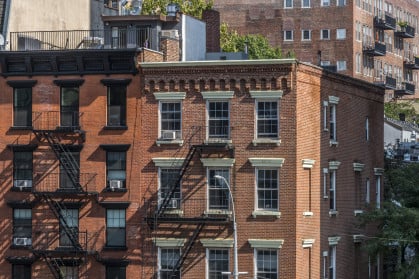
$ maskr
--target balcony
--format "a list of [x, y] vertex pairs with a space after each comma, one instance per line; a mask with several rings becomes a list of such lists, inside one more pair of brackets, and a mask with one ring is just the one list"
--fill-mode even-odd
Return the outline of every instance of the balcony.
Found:
[[10, 32], [10, 51], [42, 50], [46, 50], [50, 51], [55, 50], [65, 50], [88, 49], [92, 50], [105, 49], [130, 49], [154, 45], [152, 41], [152, 28], [148, 27], [140, 28], [119, 29], [93, 30], [81, 30], [59, 31], [42, 31], [20, 32]]
[[400, 84], [394, 92], [395, 96], [402, 97], [400, 96], [410, 95], [414, 95], [415, 93], [415, 86], [412, 82], [408, 81], [405, 81]]
[[379, 77], [376, 77], [375, 81], [373, 82], [377, 85], [379, 85], [385, 87], [385, 89], [394, 90], [398, 89], [397, 88], [397, 81], [396, 79], [389, 76], [384, 76]]
[[385, 14], [384, 17], [375, 16], [374, 19], [374, 27], [378, 29], [387, 30], [396, 30], [396, 19], [390, 15], [389, 14]]
[[385, 56], [386, 54], [386, 45], [383, 43], [376, 41], [377, 42], [369, 43], [368, 42], [363, 44], [363, 51], [366, 55], [373, 56]]
[[418, 70], [419, 68], [419, 57], [415, 57], [409, 58], [406, 57], [404, 61], [404, 64], [405, 68], [414, 70]]
[[400, 37], [405, 38], [414, 38], [415, 36], [415, 28], [407, 24], [403, 24], [402, 26], [399, 25], [394, 33], [396, 34], [394, 35]]

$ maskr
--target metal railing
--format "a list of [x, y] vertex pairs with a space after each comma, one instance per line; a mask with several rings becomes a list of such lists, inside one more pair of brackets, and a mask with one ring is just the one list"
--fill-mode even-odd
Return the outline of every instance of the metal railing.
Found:
[[80, 188], [76, 188], [68, 179], [66, 173], [48, 173], [50, 174], [42, 173], [34, 173], [34, 183], [32, 187], [32, 192], [50, 193], [54, 192], [61, 193], [59, 192], [71, 194], [72, 193], [76, 194], [82, 191], [87, 192], [96, 192], [96, 173], [80, 173], [77, 177], [78, 179], [77, 184], [80, 185]]
[[43, 31], [13, 32], [10, 33], [10, 51], [41, 50], [63, 50], [86, 49], [122, 49], [142, 47], [148, 47], [152, 45], [153, 35], [152, 37], [153, 30], [149, 27], [143, 28], [111, 29], [101, 30], [80, 30], [58, 31]]
[[53, 131], [62, 128], [64, 128], [76, 130], [80, 129], [80, 119], [83, 115], [83, 113], [76, 111], [45, 111], [43, 112], [33, 112], [32, 117], [32, 124], [34, 130], [43, 131]]

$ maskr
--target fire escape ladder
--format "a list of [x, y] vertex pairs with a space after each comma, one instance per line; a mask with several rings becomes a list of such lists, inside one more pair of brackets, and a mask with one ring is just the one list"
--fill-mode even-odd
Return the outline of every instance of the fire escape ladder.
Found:
[[196, 228], [193, 234], [186, 243], [185, 248], [181, 254], [173, 269], [169, 278], [179, 278], [175, 276], [180, 272], [181, 268], [185, 261], [189, 253], [193, 247], [196, 242], [196, 240], [205, 225], [205, 223], [199, 223]]
[[82, 251], [83, 249], [78, 239], [78, 234], [73, 231], [69, 226], [66, 219], [62, 214], [63, 211], [67, 209], [64, 205], [63, 203], [58, 202], [54, 200], [49, 196], [44, 194], [44, 198], [56, 217], [59, 221], [65, 233], [69, 239], [74, 248], [79, 251]]
[[65, 144], [61, 144], [57, 137], [52, 133], [45, 132], [44, 135], [59, 161], [61, 165], [64, 169], [73, 185], [75, 189], [82, 191], [83, 190], [79, 182], [80, 178], [79, 177], [79, 165], [75, 158], [72, 155], [70, 151]]
[[170, 200], [172, 199], [177, 187], [180, 183], [183, 177], [187, 170], [190, 163], [191, 162], [196, 151], [196, 147], [192, 144], [189, 149], [189, 151], [182, 165], [178, 175], [176, 179], [173, 184], [172, 184], [168, 193], [163, 200], [161, 204], [158, 209], [157, 214], [156, 212], [157, 217], [161, 217], [161, 216], [164, 212], [169, 204]]

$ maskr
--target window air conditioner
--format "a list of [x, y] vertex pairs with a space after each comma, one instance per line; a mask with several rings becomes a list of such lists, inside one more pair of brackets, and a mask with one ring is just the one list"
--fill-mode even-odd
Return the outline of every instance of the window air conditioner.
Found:
[[123, 186], [123, 181], [119, 180], [110, 180], [109, 183], [109, 185], [112, 190], [117, 189], [121, 189]]
[[178, 206], [178, 200], [176, 199], [171, 199], [169, 202], [167, 207], [170, 208], [177, 208]]
[[30, 180], [14, 180], [14, 187], [21, 188], [25, 188], [32, 187], [32, 181]]
[[30, 246], [32, 243], [31, 238], [14, 238], [13, 243], [14, 241], [14, 245], [19, 246]]
[[176, 138], [176, 132], [174, 131], [162, 131], [162, 139], [169, 140], [175, 140]]

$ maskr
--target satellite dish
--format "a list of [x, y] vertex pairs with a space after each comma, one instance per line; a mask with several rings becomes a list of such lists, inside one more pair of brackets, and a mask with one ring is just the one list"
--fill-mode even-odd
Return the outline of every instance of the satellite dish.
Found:
[[5, 41], [3, 36], [4, 35], [0, 34], [0, 46], [4, 46], [5, 45]]

